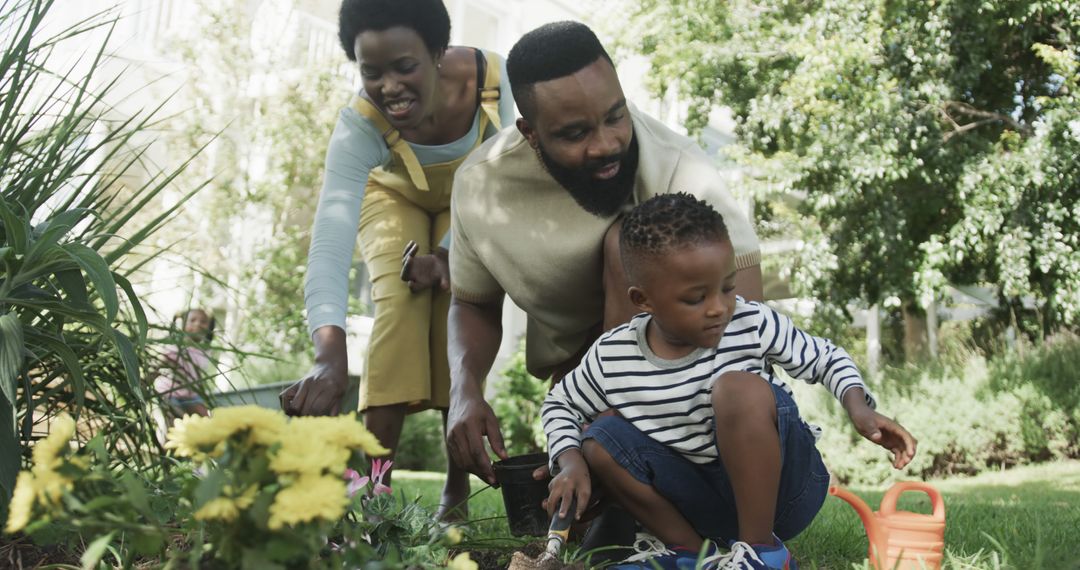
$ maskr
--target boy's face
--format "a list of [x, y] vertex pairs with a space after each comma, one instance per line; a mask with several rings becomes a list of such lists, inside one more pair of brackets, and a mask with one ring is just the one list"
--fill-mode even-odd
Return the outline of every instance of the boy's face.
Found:
[[736, 301], [734, 251], [730, 240], [687, 246], [669, 253], [644, 260], [640, 284], [630, 288], [631, 301], [640, 309], [651, 314], [658, 331], [660, 340], [672, 348], [705, 348], [717, 346], [733, 314]]

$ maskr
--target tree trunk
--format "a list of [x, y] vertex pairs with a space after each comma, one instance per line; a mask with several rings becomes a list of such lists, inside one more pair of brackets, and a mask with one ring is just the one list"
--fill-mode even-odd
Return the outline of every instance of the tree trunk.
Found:
[[904, 337], [904, 349], [905, 361], [909, 363], [918, 363], [926, 360], [928, 356], [928, 343], [927, 326], [925, 314], [919, 306], [910, 300], [903, 303]]

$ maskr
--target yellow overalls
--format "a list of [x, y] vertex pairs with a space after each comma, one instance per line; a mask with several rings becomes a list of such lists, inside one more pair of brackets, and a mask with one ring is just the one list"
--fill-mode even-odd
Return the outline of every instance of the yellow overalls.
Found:
[[[450, 200], [454, 173], [469, 153], [453, 161], [421, 166], [411, 148], [370, 101], [358, 95], [353, 102], [354, 109], [380, 130], [392, 156], [390, 165], [371, 170], [363, 199], [359, 229], [360, 249], [371, 279], [375, 317], [360, 387], [359, 408], [406, 403], [410, 412], [431, 408], [449, 408], [450, 379], [447, 352], [447, 319], [451, 292], [437, 288], [413, 293], [400, 278], [403, 249], [412, 239], [420, 246], [417, 255], [429, 254], [442, 240], [450, 226]], [[480, 104], [479, 133], [474, 149], [484, 140], [489, 123], [501, 129], [498, 110], [500, 66], [496, 56], [485, 52], [486, 74], [479, 95]]]

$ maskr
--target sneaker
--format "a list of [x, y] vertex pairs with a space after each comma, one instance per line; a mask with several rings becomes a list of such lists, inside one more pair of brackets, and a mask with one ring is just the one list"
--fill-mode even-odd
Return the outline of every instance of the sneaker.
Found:
[[[667, 545], [652, 535], [645, 533], [638, 533], [633, 546], [635, 552], [616, 566], [611, 567], [612, 570], [656, 569], [665, 570], [693, 570], [698, 567], [699, 552], [679, 546], [673, 546]], [[706, 559], [710, 556], [716, 557], [714, 546], [709, 546], [710, 551], [706, 553]]]
[[705, 559], [703, 568], [710, 570], [798, 570], [798, 565], [788, 550], [779, 539], [775, 539], [775, 544], [771, 546], [761, 545], [752, 546], [744, 542], [735, 542], [731, 544], [730, 551], [726, 554], [710, 557]]

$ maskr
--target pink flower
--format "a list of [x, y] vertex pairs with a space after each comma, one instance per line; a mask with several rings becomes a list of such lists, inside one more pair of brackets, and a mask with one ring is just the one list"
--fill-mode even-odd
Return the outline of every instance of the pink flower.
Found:
[[347, 492], [349, 497], [351, 498], [368, 484], [369, 480], [369, 476], [361, 476], [357, 471], [350, 469], [346, 469], [344, 477], [347, 482]]
[[374, 459], [372, 463], [371, 478], [373, 482], [373, 495], [388, 494], [392, 492], [388, 485], [383, 484], [383, 478], [389, 471], [393, 462], [389, 460], [384, 462], [380, 459]]

